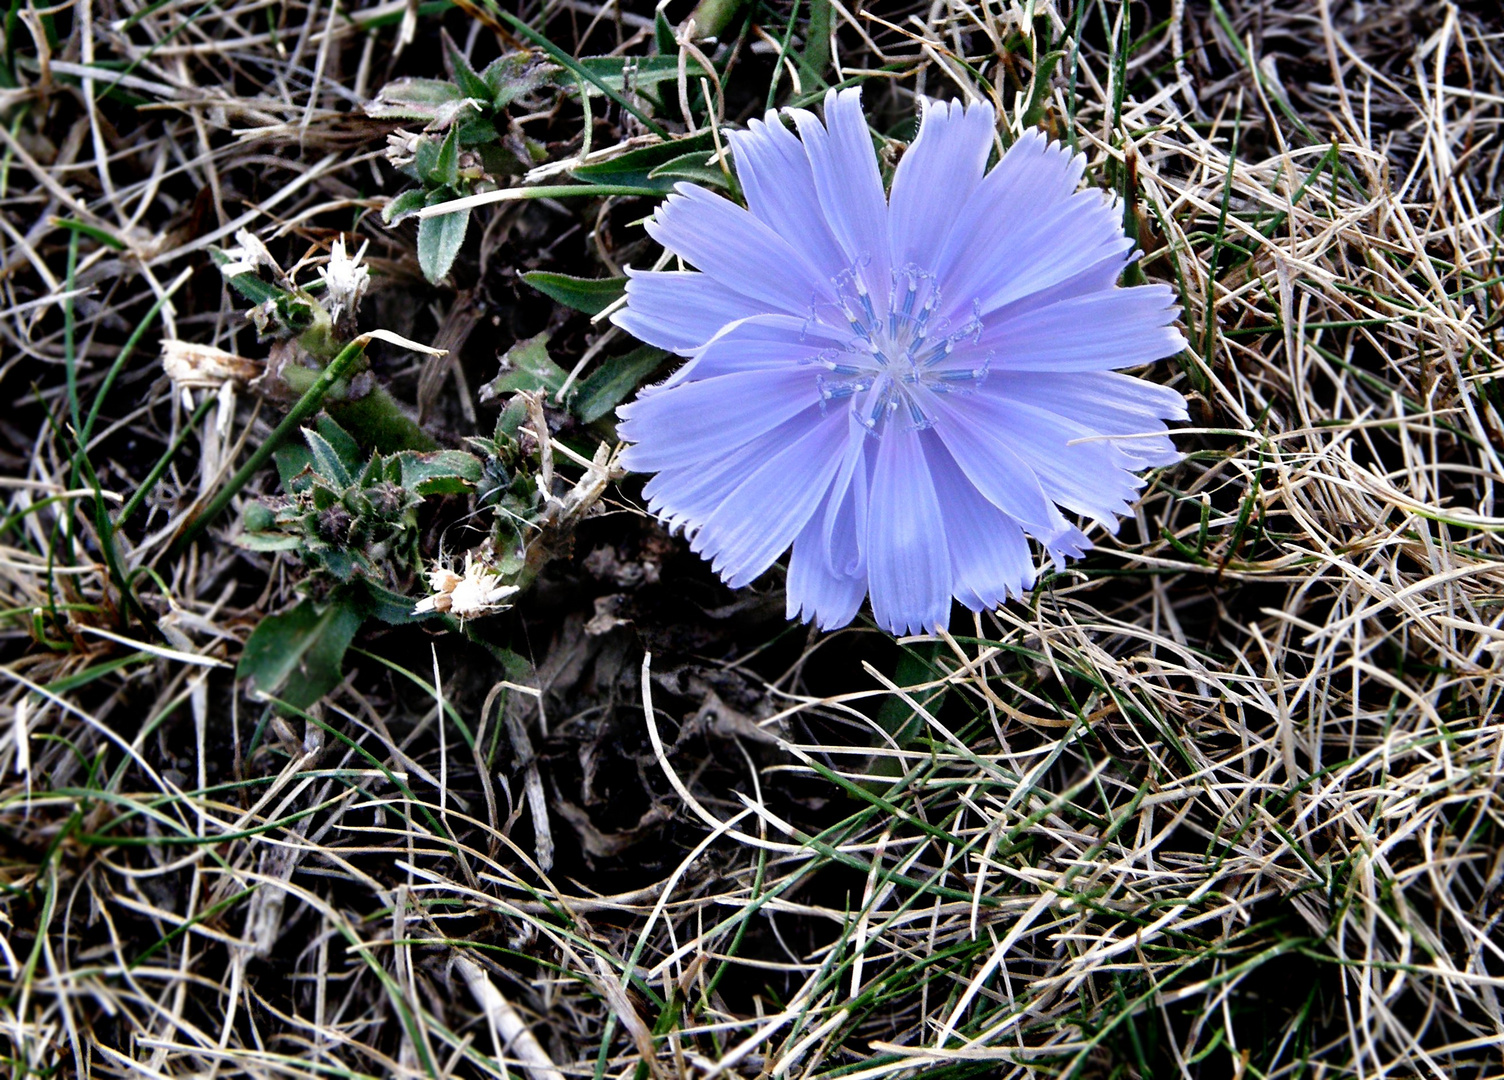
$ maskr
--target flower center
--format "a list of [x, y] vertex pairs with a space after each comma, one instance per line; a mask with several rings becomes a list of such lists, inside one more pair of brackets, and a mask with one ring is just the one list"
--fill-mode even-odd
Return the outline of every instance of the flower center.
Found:
[[931, 394], [971, 392], [986, 378], [990, 357], [968, 356], [962, 363], [951, 357], [957, 346], [970, 339], [975, 344], [983, 328], [974, 299], [971, 316], [963, 325], [953, 328], [941, 312], [941, 294], [933, 274], [911, 264], [894, 271], [886, 312], [879, 312], [856, 266], [833, 279], [839, 301], [838, 309], [817, 315], [823, 323], [836, 326], [849, 335], [843, 347], [822, 352], [811, 361], [826, 369], [817, 381], [822, 410], [844, 401], [871, 435], [881, 436], [889, 423], [896, 422], [915, 428], [929, 428], [934, 422]]

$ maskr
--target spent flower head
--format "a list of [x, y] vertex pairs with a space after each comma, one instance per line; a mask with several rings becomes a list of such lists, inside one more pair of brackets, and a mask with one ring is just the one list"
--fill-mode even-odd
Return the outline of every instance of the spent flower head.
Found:
[[226, 280], [245, 273], [255, 273], [263, 266], [280, 275], [281, 269], [263, 242], [247, 229], [241, 228], [234, 233], [236, 246], [223, 249], [227, 260], [219, 265], [220, 272]]
[[343, 314], [354, 314], [369, 284], [370, 272], [361, 260], [365, 250], [365, 245], [352, 257], [348, 255], [343, 236], [334, 238], [326, 266], [318, 268], [317, 273], [325, 286], [325, 306], [332, 322], [338, 324]]
[[927, 632], [948, 621], [952, 596], [977, 611], [1032, 588], [1037, 573], [1026, 537], [1035, 537], [1058, 566], [1092, 546], [1063, 510], [1114, 530], [1145, 482], [1136, 473], [1179, 460], [1163, 421], [1187, 417], [1179, 392], [1116, 372], [1184, 349], [1169, 286], [1117, 287], [1132, 254], [1117, 211], [1099, 190], [1078, 191], [1085, 160], [1034, 131], [1023, 136], [986, 172], [996, 126], [991, 106], [925, 102], [918, 135], [901, 160], [886, 198], [857, 89], [827, 94], [824, 123], [807, 110], [790, 110], [798, 137], [774, 113], [729, 137], [747, 209], [691, 184], [680, 184], [647, 226], [653, 238], [696, 270], [632, 272], [616, 323], [643, 340], [691, 358], [677, 373], [620, 409], [625, 468], [656, 473], [644, 489], [655, 513], [693, 536], [692, 545], [733, 588], [752, 582], [789, 547], [787, 612], [830, 629], [850, 622], [869, 593], [876, 622], [894, 633]]

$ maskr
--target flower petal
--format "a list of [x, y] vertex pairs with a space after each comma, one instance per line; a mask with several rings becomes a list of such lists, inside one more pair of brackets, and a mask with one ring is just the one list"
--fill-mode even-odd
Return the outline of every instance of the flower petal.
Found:
[[1147, 438], [1142, 436], [1167, 430], [1164, 420], [1188, 420], [1185, 398], [1171, 388], [1115, 372], [1058, 374], [995, 372], [984, 383], [983, 392], [1071, 418], [1087, 428], [1104, 435], [1137, 436], [1112, 443], [1138, 460], [1137, 468], [1174, 464], [1181, 456], [1169, 438]]
[[774, 306], [726, 288], [708, 275], [691, 271], [645, 271], [628, 269], [627, 304], [610, 317], [614, 324], [648, 344], [686, 355], [705, 344], [730, 322], [775, 310]]
[[655, 240], [731, 290], [755, 300], [769, 309], [792, 314], [807, 314], [816, 302], [833, 303], [837, 300], [828, 281], [801, 252], [748, 211], [726, 199], [694, 185], [680, 183], [645, 227]]
[[744, 192], [749, 210], [774, 232], [802, 250], [817, 269], [828, 278], [840, 274], [850, 263], [821, 211], [810, 161], [799, 139], [785, 127], [776, 112], [769, 111], [764, 121], [750, 120], [747, 130], [729, 133], [737, 176]]
[[[834, 573], [828, 563], [828, 539], [823, 535], [822, 514], [816, 512], [795, 539], [789, 560], [786, 587], [786, 610], [788, 618], [815, 623], [821, 630], [832, 630], [847, 625], [856, 615], [867, 592], [866, 574], [854, 575]], [[837, 541], [855, 548], [856, 540], [854, 533]], [[843, 529], [852, 530], [851, 514], [842, 516]]]
[[1117, 288], [1063, 300], [1037, 310], [1020, 304], [1009, 317], [987, 320], [978, 340], [955, 350], [957, 359], [985, 356], [992, 371], [1097, 372], [1149, 363], [1182, 351], [1187, 341], [1172, 324], [1179, 313], [1172, 290], [1166, 285], [1147, 285], [1130, 288]]
[[814, 407], [818, 399], [816, 370], [793, 365], [779, 369], [742, 371], [682, 383], [639, 396], [633, 403], [618, 408], [620, 437], [635, 444], [623, 451], [622, 466], [633, 471], [655, 471], [687, 466], [723, 455], [762, 435], [796, 415]]
[[792, 110], [808, 158], [823, 215], [846, 256], [846, 266], [856, 268], [880, 311], [886, 306], [890, 283], [888, 245], [888, 208], [868, 126], [860, 104], [860, 88], [829, 91], [824, 100], [825, 124], [806, 110]]
[[870, 472], [868, 458], [872, 443], [865, 428], [856, 420], [854, 414], [848, 414], [848, 435], [841, 466], [836, 475], [823, 517], [821, 536], [825, 545], [827, 567], [832, 574], [866, 578], [864, 541], [869, 513]]
[[984, 275], [996, 260], [999, 242], [1074, 194], [1084, 171], [1085, 159], [1056, 144], [1051, 144], [1040, 132], [1030, 130], [1011, 146], [961, 207], [954, 226], [942, 246], [937, 271], [945, 281], [959, 285]]
[[995, 136], [995, 114], [990, 103], [975, 104], [964, 110], [960, 102], [939, 102], [920, 97], [922, 116], [916, 139], [902, 157], [894, 176], [889, 203], [889, 228], [892, 265], [900, 268], [912, 263], [924, 270], [932, 270], [941, 248], [965, 204], [981, 180]]
[[1131, 471], [1139, 463], [1109, 440], [1092, 440], [1097, 432], [1064, 416], [1003, 398], [984, 385], [983, 391], [957, 400], [956, 404], [968, 424], [990, 433], [992, 438], [1007, 445], [1038, 479], [1045, 496], [1070, 511], [1091, 517], [1110, 532], [1117, 532], [1119, 516], [1131, 513], [1131, 503], [1145, 482]]
[[1009, 595], [1021, 595], [1033, 587], [1035, 571], [1026, 537], [1018, 523], [982, 497], [938, 439], [931, 439], [926, 448], [938, 499], [943, 509], [956, 598], [973, 611], [992, 609], [1004, 603]]
[[787, 445], [796, 435], [807, 431], [818, 415], [811, 409], [808, 415], [800, 415], [718, 458], [683, 467], [663, 470], [648, 481], [643, 490], [650, 509], [662, 519], [671, 532], [681, 528], [691, 533], [710, 516], [759, 464], [778, 448]]
[[824, 353], [842, 348], [845, 344], [840, 338], [829, 336], [820, 323], [792, 316], [772, 314], [755, 316], [727, 325], [664, 383], [644, 389], [643, 394], [651, 394], [691, 379], [701, 379], [743, 371], [778, 369], [810, 364]]
[[811, 520], [823, 501], [841, 460], [840, 449], [848, 423], [845, 415], [822, 418], [769, 454], [717, 507], [695, 533], [690, 549], [708, 559], [730, 587], [737, 588], [747, 584], [767, 570]]
[[943, 516], [919, 431], [891, 423], [880, 441], [872, 485], [866, 543], [869, 588], [876, 623], [895, 634], [928, 633], [948, 623], [952, 588], [952, 575]]
[[[1107, 286], [1116, 280], [1133, 245], [1123, 232], [1119, 213], [1099, 190], [1077, 191], [1085, 159], [1031, 131], [1014, 145], [975, 190], [956, 216], [960, 225], [950, 231], [937, 265], [952, 317], [965, 318], [974, 309], [983, 316], [1034, 294], [1045, 293], [1091, 270], [1093, 282], [1108, 270]], [[1040, 301], [1061, 299], [1060, 295], [1050, 295]]]
[[1035, 473], [1010, 445], [1004, 432], [994, 430], [979, 421], [973, 411], [965, 407], [976, 399], [977, 395], [967, 398], [951, 395], [935, 395], [931, 407], [936, 418], [934, 430], [952, 457], [980, 494], [1042, 541], [1052, 538], [1068, 526], [1044, 491]]
[[[998, 238], [989, 265], [968, 284], [956, 288], [957, 293], [978, 299], [981, 314], [988, 314], [1024, 298], [1040, 294], [1049, 295], [1054, 288], [1086, 272], [1114, 262], [1120, 275], [1135, 244], [1123, 232], [1120, 213], [1097, 190], [1087, 190], [1071, 196], [1027, 221], [1014, 220], [1008, 234]], [[1117, 280], [1114, 274], [1107, 286]]]

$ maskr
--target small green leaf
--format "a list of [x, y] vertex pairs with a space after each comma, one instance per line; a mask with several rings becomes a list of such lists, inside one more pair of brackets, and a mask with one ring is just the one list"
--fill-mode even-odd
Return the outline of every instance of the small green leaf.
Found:
[[312, 456], [306, 447], [289, 442], [276, 450], [273, 456], [277, 467], [283, 490], [289, 493], [297, 493], [308, 489], [312, 482], [311, 478]]
[[442, 36], [458, 88], [465, 97], [488, 103], [493, 100], [493, 94], [487, 83], [477, 74], [445, 31]]
[[595, 315], [615, 302], [625, 293], [626, 277], [596, 279], [575, 277], [557, 273], [541, 271], [532, 271], [522, 275], [523, 280], [529, 285], [558, 302], [587, 314]]
[[436, 613], [414, 614], [413, 610], [415, 603], [413, 599], [388, 589], [367, 578], [361, 578], [357, 584], [364, 594], [361, 605], [366, 615], [389, 625], [402, 625], [427, 620], [446, 618]]
[[661, 366], [668, 353], [656, 347], [643, 346], [621, 356], [609, 359], [579, 385], [578, 393], [572, 403], [572, 409], [583, 423], [591, 423], [609, 414], [614, 408], [628, 397]]
[[[465, 210], [422, 219], [419, 224], [418, 241], [418, 252], [420, 267], [426, 279], [435, 285], [448, 274], [463, 243], [471, 211]], [[431, 192], [425, 203], [430, 206], [449, 200], [445, 192]]]
[[1031, 128], [1040, 123], [1049, 104], [1049, 94], [1052, 75], [1059, 61], [1068, 54], [1059, 50], [1046, 53], [1039, 61], [1034, 74], [1029, 101], [1025, 109], [1022, 124], [1025, 129]]
[[651, 170], [648, 175], [650, 181], [675, 181], [684, 180], [716, 187], [729, 191], [734, 190], [734, 184], [728, 173], [712, 160], [707, 162], [708, 155], [702, 151], [695, 151], [677, 157]]
[[425, 204], [426, 192], [419, 188], [413, 188], [398, 195], [389, 202], [383, 211], [382, 216], [384, 222], [389, 225], [393, 225], [418, 212]]
[[666, 55], [677, 55], [678, 45], [673, 28], [664, 14], [664, 5], [660, 3], [654, 14], [654, 37], [659, 53]]
[[468, 96], [460, 87], [447, 81], [422, 78], [402, 78], [386, 84], [374, 100], [366, 105], [366, 115], [381, 119], [419, 119], [431, 121], [440, 117], [446, 110], [451, 112]]
[[351, 476], [358, 474], [362, 466], [362, 457], [359, 445], [351, 435], [328, 415], [320, 415], [316, 422], [317, 431], [330, 444]]
[[541, 53], [530, 51], [520, 51], [503, 55], [491, 63], [479, 76], [491, 91], [490, 99], [497, 110], [503, 109], [514, 100], [529, 93], [558, 73], [560, 69], [545, 59]]
[[303, 428], [303, 435], [310, 448], [315, 470], [333, 487], [340, 489], [349, 487], [353, 481], [349, 471], [333, 446], [313, 428]]
[[459, 155], [459, 139], [457, 127], [451, 127], [440, 146], [429, 171], [420, 173], [420, 178], [432, 186], [443, 186], [452, 188], [458, 185], [459, 181], [458, 159]]
[[594, 184], [629, 186], [664, 192], [670, 191], [676, 181], [669, 178], [654, 180], [649, 176], [653, 170], [684, 155], [694, 152], [708, 154], [714, 150], [712, 136], [708, 133], [661, 143], [631, 151], [608, 160], [574, 168], [570, 174], [575, 179]]
[[[663, 82], [677, 82], [679, 63], [676, 49], [674, 54], [643, 57], [596, 56], [579, 58], [580, 67], [598, 80], [605, 86], [619, 93], [653, 91]], [[699, 64], [692, 59], [689, 62], [689, 77], [692, 83], [703, 73]], [[585, 90], [595, 96], [601, 91], [587, 82]]]
[[500, 135], [494, 123], [486, 117], [477, 116], [462, 122], [456, 126], [461, 146], [468, 147], [495, 142], [500, 139]]
[[481, 477], [482, 463], [474, 455], [458, 450], [444, 450], [426, 453], [406, 450], [395, 456], [399, 465], [401, 486], [417, 495], [460, 494], [469, 492]]
[[264, 503], [253, 501], [246, 505], [242, 515], [242, 527], [247, 532], [262, 532], [273, 529], [276, 525], [276, 512]]
[[561, 389], [568, 374], [552, 361], [547, 350], [548, 333], [544, 332], [532, 338], [514, 344], [502, 358], [500, 374], [480, 390], [481, 401], [488, 401], [507, 393], [542, 390], [554, 393]]
[[260, 552], [272, 552], [298, 550], [304, 548], [307, 543], [305, 537], [280, 533], [268, 533], [245, 531], [234, 537], [234, 543], [243, 549]]
[[349, 598], [337, 595], [323, 608], [306, 599], [288, 611], [262, 619], [246, 643], [236, 672], [239, 678], [251, 680], [258, 691], [279, 698], [294, 708], [306, 709], [341, 682], [343, 658], [363, 618]]
[[[248, 271], [231, 277], [227, 279], [231, 287], [244, 298], [257, 305], [286, 298], [289, 294], [284, 290], [266, 282], [253, 272]], [[217, 266], [222, 266], [231, 261], [229, 256], [220, 248], [210, 248], [211, 258]]]
[[414, 149], [414, 159], [409, 167], [413, 175], [431, 187], [435, 182], [429, 178], [437, 175], [438, 159], [442, 140], [432, 136], [426, 135], [417, 139]]
[[[499, 444], [509, 440], [516, 441], [522, 424], [527, 416], [527, 405], [521, 398], [513, 397], [508, 401], [499, 414], [493, 434], [493, 440]], [[482, 394], [482, 400], [490, 400], [489, 396]], [[494, 380], [492, 384], [487, 384], [487, 389], [494, 385]]]

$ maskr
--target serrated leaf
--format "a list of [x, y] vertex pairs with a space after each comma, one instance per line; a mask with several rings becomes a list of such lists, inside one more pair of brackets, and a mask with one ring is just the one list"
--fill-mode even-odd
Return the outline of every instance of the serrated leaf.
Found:
[[418, 212], [425, 204], [427, 194], [424, 190], [416, 188], [401, 193], [390, 201], [382, 212], [383, 221], [389, 225], [393, 225]]
[[547, 350], [548, 333], [544, 332], [534, 337], [514, 344], [502, 358], [500, 374], [480, 389], [480, 400], [488, 401], [507, 393], [543, 390], [553, 393], [561, 389], [568, 374], [552, 361]]
[[348, 488], [353, 481], [350, 472], [334, 447], [320, 434], [315, 429], [303, 428], [303, 434], [312, 455], [315, 470], [332, 486], [341, 489]]
[[661, 143], [631, 151], [608, 160], [579, 167], [570, 171], [571, 177], [588, 183], [632, 186], [667, 192], [671, 190], [675, 180], [666, 178], [654, 181], [650, 176], [651, 171], [688, 153], [708, 154], [715, 148], [709, 132], [700, 135]]
[[627, 279], [623, 277], [598, 279], [573, 277], [568, 275], [543, 271], [532, 271], [522, 275], [523, 280], [529, 285], [558, 302], [587, 314], [595, 315], [617, 301], [624, 294]]
[[364, 107], [368, 116], [383, 119], [418, 119], [433, 121], [446, 112], [456, 108], [468, 96], [460, 87], [448, 81], [422, 78], [402, 78], [386, 84], [372, 101]]
[[338, 596], [322, 607], [307, 599], [288, 611], [262, 619], [246, 643], [236, 672], [239, 678], [251, 680], [258, 691], [280, 699], [296, 709], [307, 709], [342, 681], [342, 660], [362, 621], [361, 613], [346, 597]]
[[661, 366], [668, 354], [665, 350], [650, 346], [643, 346], [621, 356], [609, 359], [581, 383], [571, 406], [582, 423], [591, 423], [607, 415], [627, 398]]
[[[465, 210], [422, 219], [419, 224], [418, 241], [418, 252], [420, 267], [426, 279], [435, 285], [447, 275], [454, 262], [463, 243], [471, 210]], [[427, 198], [426, 205], [434, 205], [449, 200], [444, 192], [433, 192]]]
[[478, 458], [464, 451], [454, 450], [444, 450], [432, 452], [402, 451], [396, 457], [400, 471], [400, 483], [403, 488], [418, 495], [461, 494], [469, 492], [481, 476], [482, 464]]

